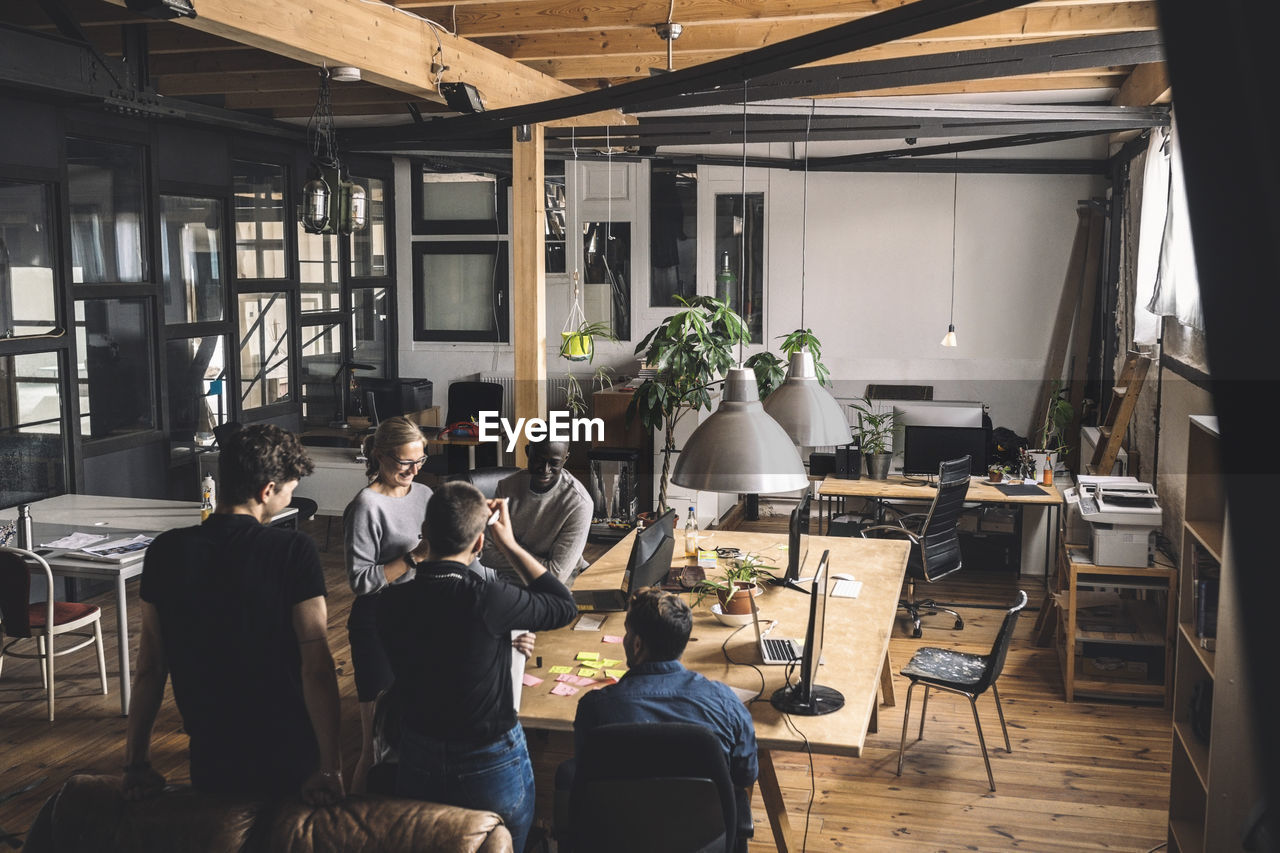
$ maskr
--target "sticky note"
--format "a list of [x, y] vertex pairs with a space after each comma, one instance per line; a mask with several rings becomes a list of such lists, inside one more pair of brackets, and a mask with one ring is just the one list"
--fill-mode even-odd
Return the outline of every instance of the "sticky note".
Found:
[[548, 669], [551, 674], [563, 674], [572, 672], [572, 667], [560, 665], [561, 666], [552, 666]]
[[570, 676], [570, 683], [580, 687], [590, 686], [596, 683], [593, 678], [576, 676]]
[[605, 669], [604, 671], [607, 676], [613, 679], [620, 679], [625, 674], [626, 670], [618, 669]]
[[556, 676], [555, 681], [559, 682], [572, 684], [576, 679], [578, 677], [568, 673], [563, 673]]
[[619, 644], [623, 642], [623, 637], [619, 636], [611, 635], [606, 635], [602, 637], [602, 643], [608, 643]]
[[571, 696], [579, 692], [579, 688], [574, 687], [564, 683], [557, 683], [550, 692], [551, 694], [565, 696]]
[[593, 679], [598, 675], [598, 671], [594, 669], [584, 668], [578, 669], [577, 676], [584, 678]]
[[620, 660], [603, 658], [599, 660], [599, 666], [602, 668], [618, 668], [622, 662]]
[[522, 677], [523, 685], [531, 687], [535, 686], [543, 681], [543, 679], [537, 677], [527, 673]]
[[579, 661], [595, 661], [599, 659], [599, 653], [585, 651], [581, 651], [576, 655], [575, 659]]

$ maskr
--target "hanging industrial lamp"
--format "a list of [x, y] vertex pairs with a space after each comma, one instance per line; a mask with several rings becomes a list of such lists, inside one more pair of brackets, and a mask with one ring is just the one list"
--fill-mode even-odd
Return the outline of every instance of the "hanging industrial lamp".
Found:
[[[767, 413], [761, 404], [754, 370], [739, 366], [729, 368], [723, 386], [723, 396], [719, 406], [689, 437], [679, 455], [671, 479], [675, 484], [702, 491], [754, 494], [772, 494], [796, 491], [808, 487], [809, 481], [795, 444], [782, 426]], [[747, 100], [744, 81], [743, 118], [742, 264], [745, 272], [746, 192], [746, 140]]]
[[364, 228], [367, 222], [368, 203], [365, 189], [344, 176], [337, 149], [331, 102], [329, 80], [337, 78], [326, 68], [322, 66], [316, 105], [306, 128], [312, 154], [312, 161], [308, 171], [309, 178], [302, 188], [298, 217], [305, 232], [315, 234], [338, 233], [348, 235]]
[[[813, 354], [807, 351], [792, 352], [787, 378], [764, 400], [763, 409], [782, 426], [795, 445], [806, 447], [834, 446], [848, 444], [850, 440], [850, 428], [842, 407], [818, 381]], [[805, 263], [807, 242], [807, 183], [809, 134], [816, 102], [812, 100], [806, 131], [802, 207], [802, 256], [800, 296], [801, 318], [800, 328], [804, 328]]]

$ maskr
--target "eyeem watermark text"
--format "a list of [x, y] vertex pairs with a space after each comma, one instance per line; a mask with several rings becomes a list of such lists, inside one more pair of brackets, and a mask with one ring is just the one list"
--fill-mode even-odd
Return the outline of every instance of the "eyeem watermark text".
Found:
[[535, 442], [546, 439], [559, 442], [604, 441], [604, 421], [600, 418], [573, 418], [568, 411], [551, 411], [548, 421], [538, 418], [519, 418], [513, 426], [496, 411], [480, 411], [478, 415], [478, 440], [488, 442], [500, 442], [501, 438], [498, 429], [507, 437], [506, 452], [514, 453], [518, 437], [523, 432], [528, 441]]

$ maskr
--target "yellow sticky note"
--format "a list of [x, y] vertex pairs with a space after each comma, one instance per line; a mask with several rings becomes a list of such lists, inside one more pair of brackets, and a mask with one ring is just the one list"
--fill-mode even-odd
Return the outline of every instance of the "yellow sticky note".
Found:
[[582, 661], [595, 661], [599, 660], [599, 653], [595, 652], [580, 651], [576, 656], [575, 660]]
[[572, 672], [572, 667], [568, 666], [551, 666], [548, 671], [552, 674], [566, 674]]
[[620, 669], [613, 669], [612, 668], [603, 670], [608, 677], [619, 679], [625, 674], [626, 670]]
[[598, 671], [594, 669], [584, 668], [579, 669], [577, 673], [579, 677], [595, 679], [598, 675]]
[[599, 660], [599, 666], [603, 668], [617, 668], [622, 662], [619, 660], [605, 658]]

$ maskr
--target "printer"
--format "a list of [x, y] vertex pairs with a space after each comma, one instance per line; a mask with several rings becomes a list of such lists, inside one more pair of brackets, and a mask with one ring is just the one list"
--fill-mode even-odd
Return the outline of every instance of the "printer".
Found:
[[1098, 476], [1082, 475], [1077, 477], [1077, 485], [1064, 491], [1068, 516], [1068, 542], [1074, 542], [1087, 524], [1094, 565], [1145, 568], [1153, 556], [1153, 533], [1162, 525], [1162, 513], [1153, 486], [1128, 476]]

